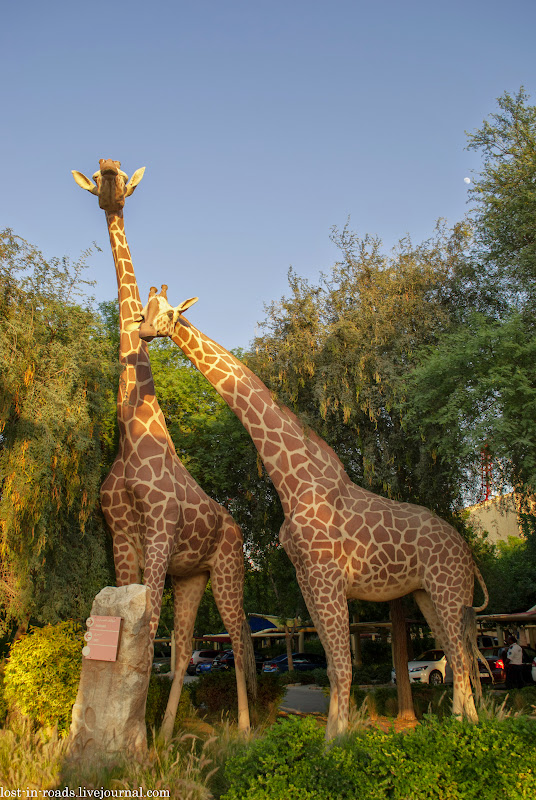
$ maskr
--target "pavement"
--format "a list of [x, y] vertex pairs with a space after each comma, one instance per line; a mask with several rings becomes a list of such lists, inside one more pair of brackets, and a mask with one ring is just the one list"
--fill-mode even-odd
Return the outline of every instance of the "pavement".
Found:
[[[302, 713], [310, 713], [327, 714], [329, 705], [329, 698], [324, 693], [322, 688], [315, 685], [301, 685], [297, 684], [287, 686], [285, 695], [279, 706], [279, 710], [289, 713], [295, 712]], [[184, 684], [199, 680], [198, 676], [193, 676], [185, 675]]]
[[322, 688], [314, 685], [291, 685], [287, 687], [286, 693], [279, 707], [279, 711], [291, 712], [327, 714], [329, 705], [329, 698], [324, 693]]

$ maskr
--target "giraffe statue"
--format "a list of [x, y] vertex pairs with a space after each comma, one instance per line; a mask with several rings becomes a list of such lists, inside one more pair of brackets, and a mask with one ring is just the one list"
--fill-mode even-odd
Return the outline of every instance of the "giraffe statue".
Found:
[[[253, 652], [250, 634], [243, 609], [243, 585], [244, 581], [243, 540], [240, 529], [227, 510], [205, 494], [178, 458], [156, 397], [147, 346], [136, 331], [127, 331], [127, 325], [141, 310], [140, 298], [124, 227], [123, 205], [143, 177], [144, 167], [130, 178], [120, 169], [120, 162], [100, 159], [100, 168], [93, 176], [95, 183], [76, 170], [72, 173], [78, 185], [96, 195], [105, 212], [118, 281], [120, 328], [120, 361], [123, 366], [117, 400], [119, 449], [112, 467], [101, 488], [102, 509], [112, 534], [117, 586], [122, 586], [143, 581], [149, 587], [152, 606], [150, 637], [152, 646], [157, 629], [166, 574], [172, 578], [176, 651], [176, 669], [162, 730], [165, 739], [170, 738], [186, 669], [191, 655], [191, 643], [197, 610], [209, 577], [216, 604], [231, 639], [235, 660], [240, 730], [248, 731], [250, 726], [245, 676], [246, 667], [250, 677]], [[184, 304], [185, 309], [198, 299], [193, 297]], [[153, 657], [148, 653], [148, 670]]]
[[[137, 323], [141, 338], [149, 341], [156, 336], [170, 336], [230, 406], [249, 433], [279, 494], [285, 517], [278, 539], [295, 567], [299, 586], [326, 653], [331, 690], [326, 738], [331, 738], [347, 730], [351, 676], [351, 664], [347, 599], [390, 601], [412, 593], [436, 637], [446, 653], [454, 675], [453, 714], [478, 719], [470, 684], [473, 678], [477, 694], [481, 686], [474, 670], [474, 650], [469, 641], [476, 632], [475, 612], [484, 608], [488, 600], [486, 587], [465, 541], [453, 527], [425, 508], [386, 499], [352, 483], [334, 450], [311, 430], [305, 430], [294, 413], [278, 404], [262, 381], [225, 349], [204, 335], [183, 317], [181, 307], [172, 308], [164, 295], [153, 292]], [[475, 575], [485, 595], [485, 604], [477, 609], [472, 608]]]

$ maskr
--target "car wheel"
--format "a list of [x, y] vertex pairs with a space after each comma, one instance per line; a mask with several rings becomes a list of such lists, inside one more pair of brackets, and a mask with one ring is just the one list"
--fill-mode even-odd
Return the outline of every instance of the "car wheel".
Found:
[[434, 670], [430, 673], [429, 678], [429, 684], [434, 685], [432, 686], [437, 686], [443, 683], [443, 678], [442, 674], [438, 671]]

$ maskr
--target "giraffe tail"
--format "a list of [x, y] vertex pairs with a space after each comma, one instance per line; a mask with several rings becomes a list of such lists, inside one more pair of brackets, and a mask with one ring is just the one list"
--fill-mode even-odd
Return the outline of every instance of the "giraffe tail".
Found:
[[475, 613], [479, 612], [483, 610], [487, 607], [489, 600], [489, 596], [488, 591], [482, 576], [479, 570], [475, 564], [473, 566], [474, 574], [478, 581], [483, 592], [484, 596], [484, 603], [480, 606], [473, 609]]
[[244, 651], [244, 670], [247, 689], [250, 700], [254, 702], [257, 698], [257, 679], [256, 666], [251, 631], [251, 629], [245, 616], [242, 625], [242, 636]]
[[477, 638], [477, 629], [476, 612], [474, 608], [469, 606], [464, 606], [462, 610], [462, 643], [464, 654], [464, 659], [469, 672], [469, 678], [475, 692], [476, 697], [479, 702], [482, 700], [482, 691], [480, 677], [480, 664], [486, 667], [493, 682], [493, 675], [486, 659], [478, 649]]

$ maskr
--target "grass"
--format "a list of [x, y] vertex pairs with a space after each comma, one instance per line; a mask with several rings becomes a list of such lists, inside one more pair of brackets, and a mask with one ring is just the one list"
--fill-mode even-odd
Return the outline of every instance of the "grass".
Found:
[[[146, 796], [149, 790], [170, 792], [164, 795], [177, 800], [216, 800], [228, 791], [224, 768], [227, 761], [244, 749], [244, 740], [234, 723], [222, 718], [220, 722], [209, 724], [192, 711], [191, 715], [182, 721], [182, 732], [168, 744], [161, 743], [157, 735], [153, 737], [146, 756], [140, 762], [123, 760], [111, 765], [93, 763], [84, 767], [70, 763], [67, 757], [65, 740], [59, 739], [55, 731], [32, 729], [29, 723], [14, 719], [0, 733], [0, 785], [4, 791], [22, 789], [21, 797], [43, 797], [43, 790], [56, 791], [52, 796], [67, 796], [67, 790], [78, 796], [79, 786], [89, 790], [135, 790]], [[372, 692], [367, 700], [352, 707], [348, 736], [353, 737], [365, 728], [380, 727], [387, 733], [394, 730], [394, 720], [385, 717], [375, 720]], [[491, 694], [485, 698], [480, 714], [482, 722], [493, 718], [500, 720], [522, 714], [534, 715], [536, 708], [526, 705], [520, 710], [520, 699], [513, 703], [508, 697], [498, 700]], [[251, 734], [250, 741], [263, 738], [270, 725], [259, 728]]]

